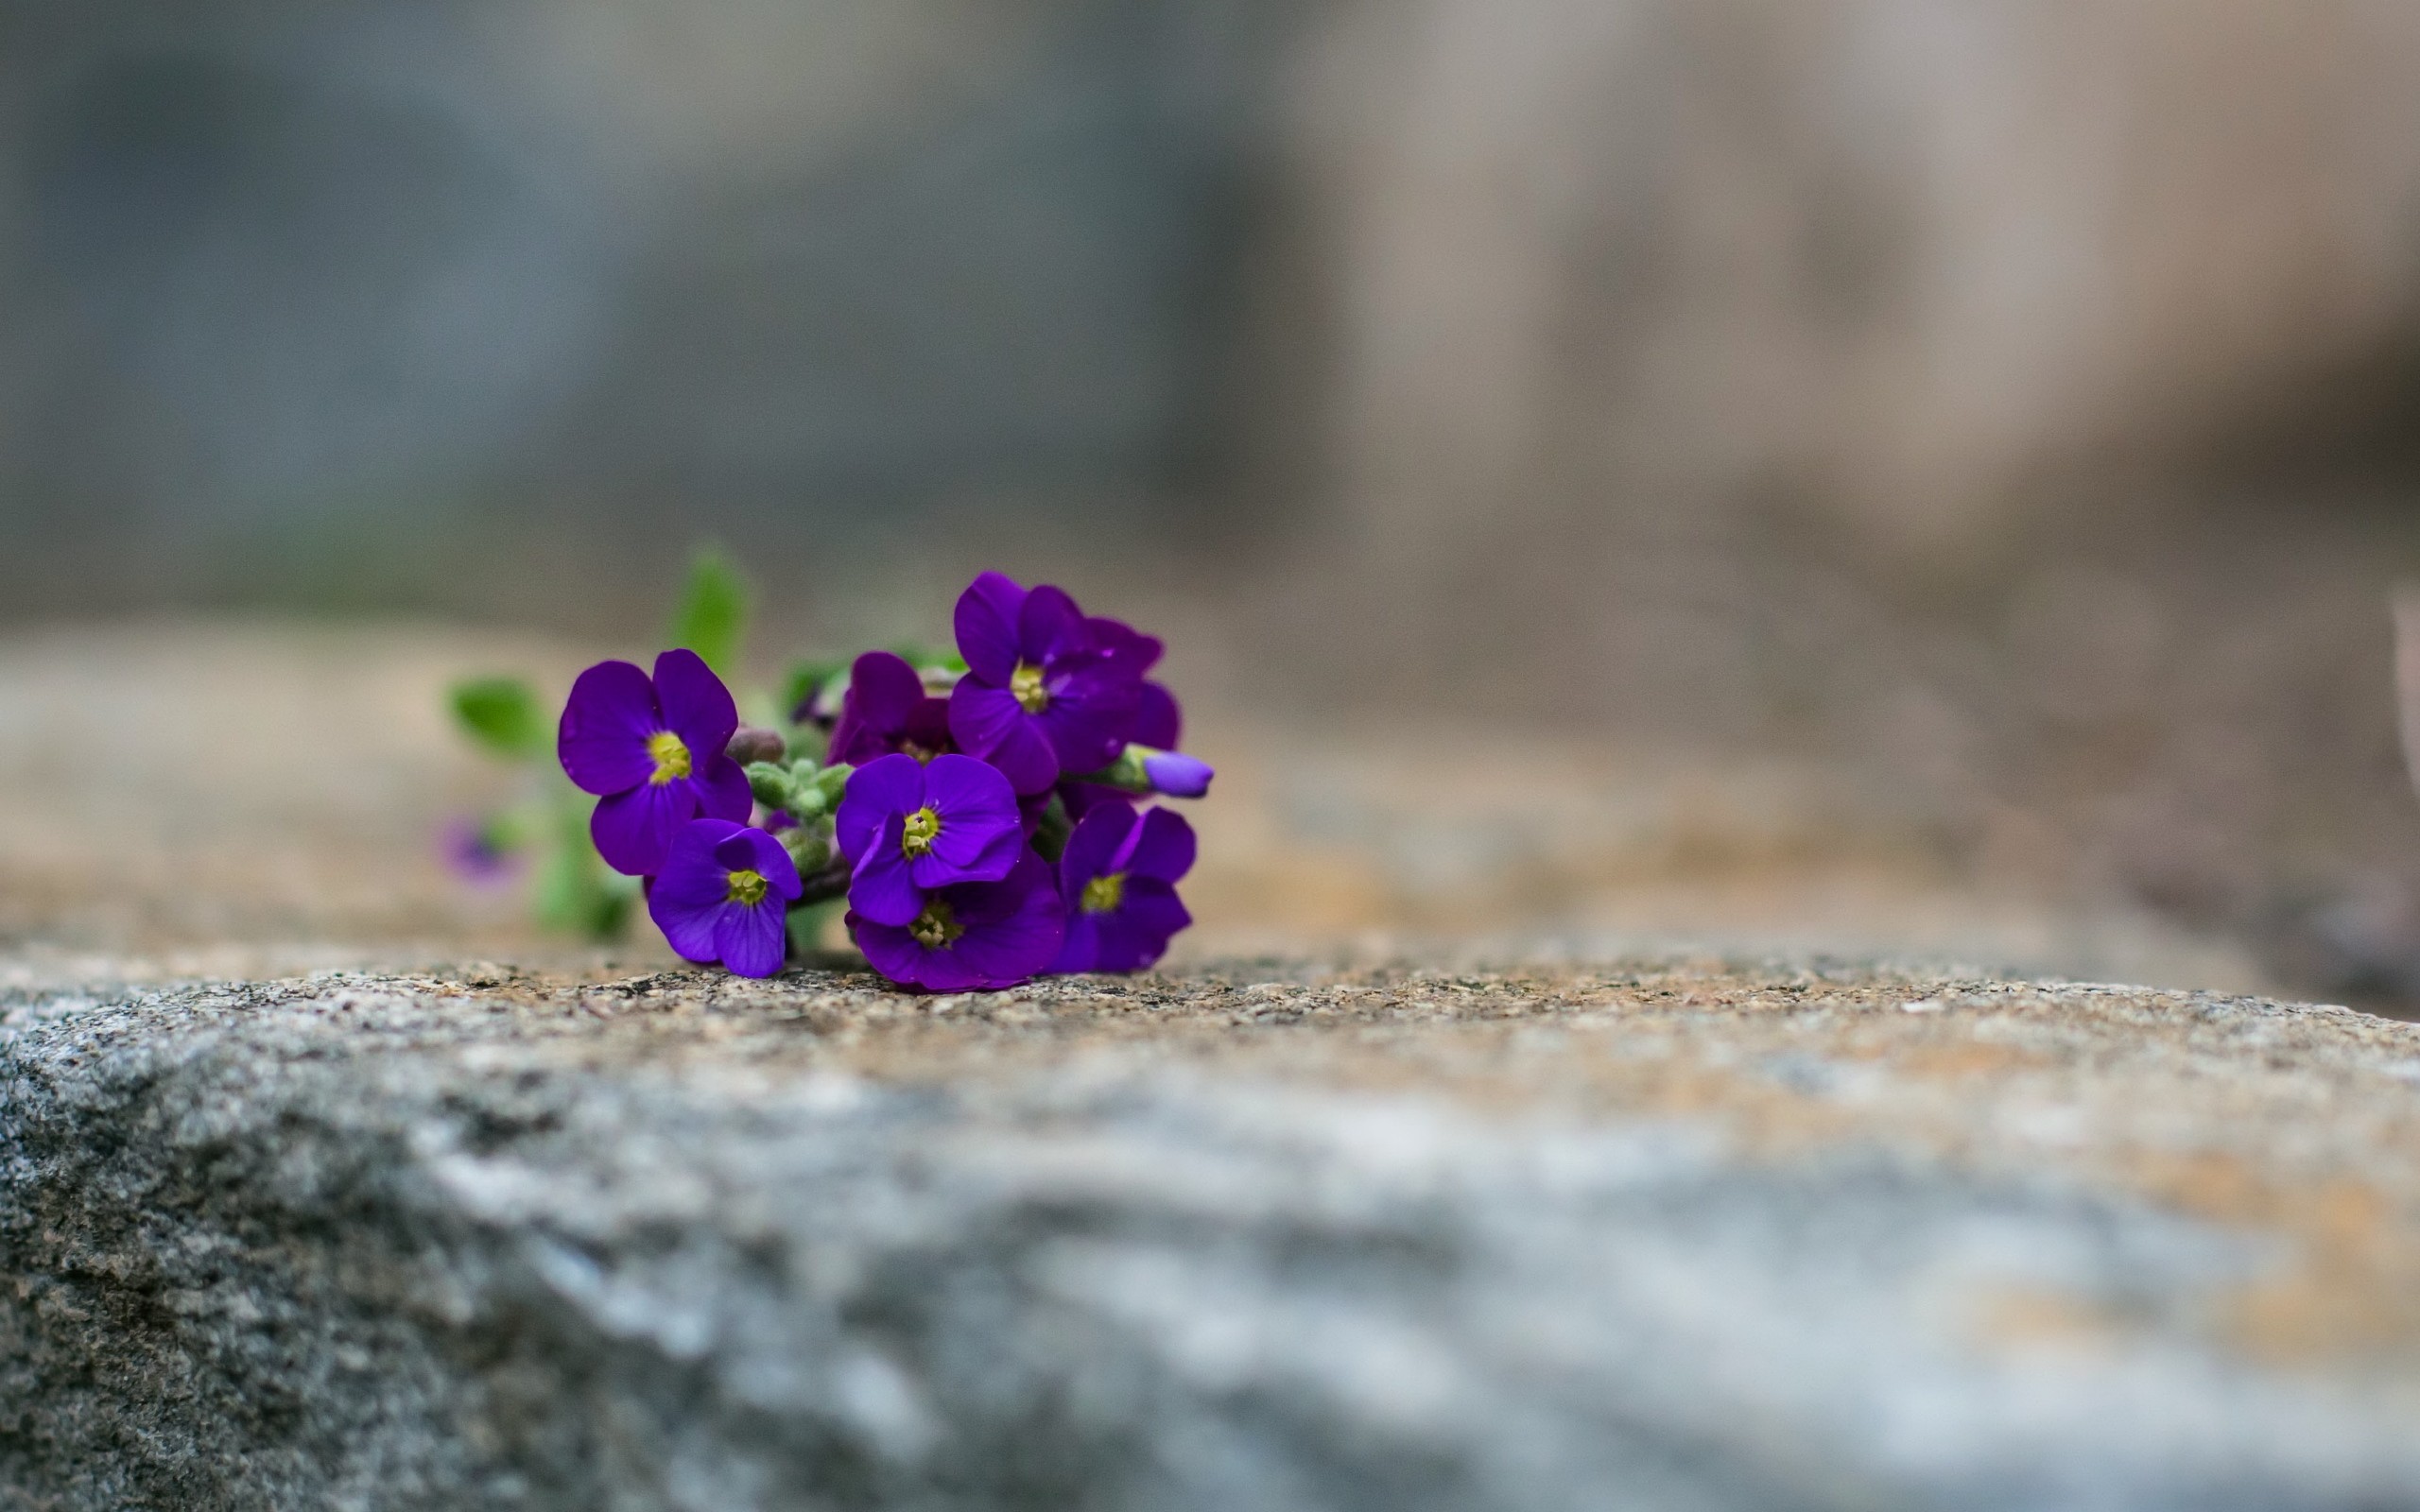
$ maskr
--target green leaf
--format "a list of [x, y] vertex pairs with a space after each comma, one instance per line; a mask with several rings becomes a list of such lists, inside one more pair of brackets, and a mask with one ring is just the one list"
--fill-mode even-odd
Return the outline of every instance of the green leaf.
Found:
[[586, 799], [566, 782], [559, 781], [552, 789], [552, 841], [536, 873], [530, 902], [533, 914], [542, 927], [608, 940], [620, 935], [640, 893], [637, 881], [609, 871], [595, 849], [588, 831]]
[[672, 646], [691, 649], [725, 679], [732, 677], [739, 656], [749, 612], [749, 593], [745, 583], [718, 550], [709, 547], [696, 555], [666, 637]]
[[451, 688], [448, 698], [458, 722], [468, 734], [493, 753], [515, 761], [529, 761], [542, 755], [547, 747], [547, 730], [535, 693], [521, 679], [494, 677], [459, 681]]

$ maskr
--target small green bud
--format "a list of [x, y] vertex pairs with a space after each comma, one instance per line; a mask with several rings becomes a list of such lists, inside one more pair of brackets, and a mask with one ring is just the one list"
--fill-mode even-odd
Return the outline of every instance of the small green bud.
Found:
[[814, 826], [803, 825], [782, 832], [781, 838], [803, 877], [821, 870], [831, 862], [832, 854], [831, 843]]
[[795, 787], [789, 773], [783, 768], [769, 762], [752, 762], [745, 768], [751, 791], [756, 801], [769, 809], [796, 811], [790, 807], [796, 797]]
[[837, 806], [844, 790], [846, 782], [855, 768], [844, 762], [822, 768], [815, 774], [813, 781], [826, 806]]

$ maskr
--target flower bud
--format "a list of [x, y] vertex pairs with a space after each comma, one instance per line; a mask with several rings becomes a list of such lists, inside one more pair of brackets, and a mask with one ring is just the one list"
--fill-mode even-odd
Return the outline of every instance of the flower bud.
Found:
[[811, 826], [802, 826], [797, 829], [786, 832], [781, 837], [802, 876], [811, 876], [830, 864], [832, 857], [831, 843]]
[[786, 746], [783, 736], [771, 730], [743, 725], [735, 730], [726, 747], [726, 753], [734, 760], [747, 765], [762, 763], [777, 763], [786, 755]]
[[1166, 796], [1180, 798], [1198, 798], [1206, 794], [1215, 773], [1208, 764], [1179, 752], [1158, 750], [1149, 747], [1129, 747], [1141, 750], [1141, 765], [1153, 791]]
[[798, 813], [795, 787], [789, 773], [782, 767], [766, 762], [751, 763], [745, 769], [752, 794], [755, 800], [769, 810], [786, 810]]

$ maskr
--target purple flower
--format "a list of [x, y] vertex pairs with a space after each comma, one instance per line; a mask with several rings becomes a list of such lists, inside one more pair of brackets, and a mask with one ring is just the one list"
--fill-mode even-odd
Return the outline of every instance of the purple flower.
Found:
[[786, 950], [786, 904], [804, 890], [793, 861], [778, 841], [765, 832], [720, 819], [700, 818], [689, 821], [676, 835], [662, 868], [648, 890], [648, 911], [669, 943], [683, 957], [695, 962], [718, 961], [736, 975], [769, 977], [781, 968]]
[[926, 890], [959, 883], [997, 881], [1011, 871], [1026, 844], [1017, 800], [1006, 779], [995, 768], [964, 754], [939, 755], [927, 765], [905, 754], [881, 757], [851, 772], [835, 816], [835, 840], [854, 868], [848, 898], [856, 913], [883, 925], [907, 926], [922, 914]]
[[1170, 938], [1192, 921], [1172, 885], [1185, 875], [1195, 860], [1196, 839], [1188, 823], [1170, 810], [1155, 808], [1140, 815], [1115, 804], [1095, 807], [1076, 828], [1059, 863], [1059, 889], [1066, 914], [1065, 941], [1053, 970], [1060, 972], [1136, 971], [1153, 964], [1163, 954]]
[[446, 822], [441, 849], [448, 867], [469, 883], [483, 885], [498, 884], [510, 878], [519, 862], [503, 823], [494, 819], [480, 821], [458, 817]]
[[[1178, 752], [1183, 726], [1181, 707], [1170, 690], [1156, 681], [1143, 680], [1140, 684], [1136, 715], [1128, 738], [1153, 790], [1169, 797], [1197, 798], [1205, 795], [1215, 772], [1207, 764]], [[1093, 637], [1114, 662], [1133, 672], [1139, 679], [1157, 663], [1164, 650], [1161, 642], [1112, 618], [1094, 618], [1087, 622]], [[1081, 815], [1071, 800], [1069, 812]]]
[[1133, 648], [1108, 645], [1067, 593], [1049, 584], [1027, 590], [997, 572], [979, 574], [957, 603], [954, 622], [958, 646], [970, 670], [952, 690], [948, 723], [959, 747], [997, 765], [1019, 793], [1031, 794], [1048, 788], [1063, 773], [1092, 772], [1110, 762], [1129, 737], [1140, 699], [1141, 674]]
[[653, 679], [631, 663], [613, 660], [590, 667], [577, 679], [559, 725], [558, 759], [577, 786], [602, 799], [592, 815], [591, 833], [606, 864], [626, 874], [650, 875], [659, 872], [680, 828], [699, 816], [728, 821], [745, 820], [752, 805], [745, 772], [724, 753], [738, 721], [733, 699], [720, 680], [693, 651], [676, 648], [656, 658]]
[[916, 915], [900, 925], [879, 922], [853, 909], [846, 919], [854, 938], [875, 970], [893, 982], [938, 992], [1012, 987], [1042, 971], [1060, 954], [1065, 922], [1048, 866], [1031, 851], [1020, 849], [1014, 865], [1001, 881], [953, 884], [926, 894]]
[[852, 667], [849, 687], [829, 747], [829, 761], [861, 765], [890, 753], [905, 753], [923, 763], [956, 749], [949, 730], [949, 700], [928, 695], [919, 674], [906, 660], [890, 652], [875, 651], [859, 656]]

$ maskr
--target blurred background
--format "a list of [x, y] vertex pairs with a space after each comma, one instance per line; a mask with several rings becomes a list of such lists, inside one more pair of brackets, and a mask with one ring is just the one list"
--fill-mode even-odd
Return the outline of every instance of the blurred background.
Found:
[[2420, 1006], [2420, 818], [2396, 745], [2387, 595], [2420, 556], [2420, 9], [2394, 0], [512, 0], [217, 5], [0, 0], [0, 936], [23, 950], [202, 951], [271, 940], [519, 948], [515, 909], [445, 875], [431, 835], [506, 781], [451, 740], [438, 700], [457, 673], [519, 669], [561, 686], [595, 655], [647, 650], [692, 545], [721, 541], [758, 585], [758, 662], [939, 628], [968, 574], [994, 564], [1159, 628], [1221, 787], [1201, 820], [1198, 951], [1473, 937], [1588, 952], [1653, 937], [1955, 956], [1979, 963]]

